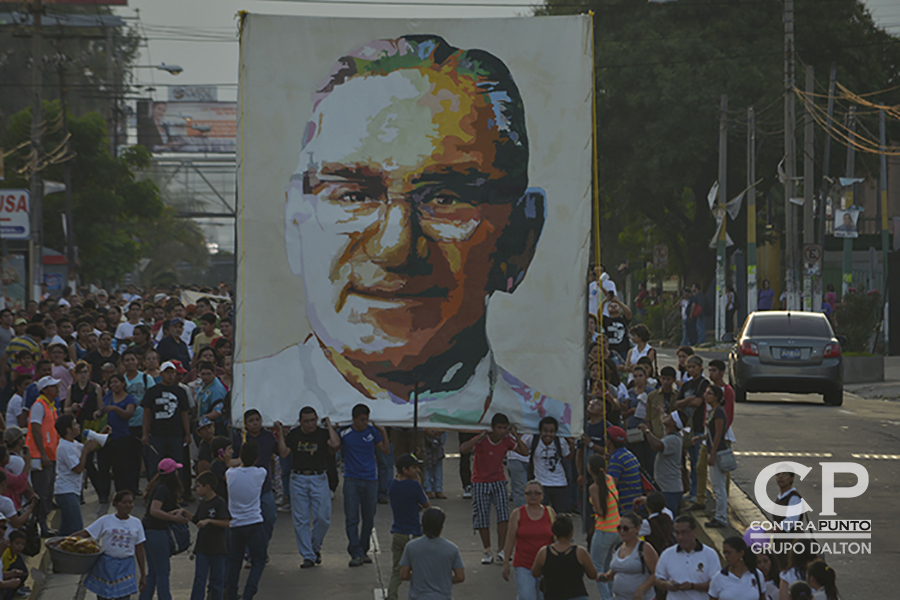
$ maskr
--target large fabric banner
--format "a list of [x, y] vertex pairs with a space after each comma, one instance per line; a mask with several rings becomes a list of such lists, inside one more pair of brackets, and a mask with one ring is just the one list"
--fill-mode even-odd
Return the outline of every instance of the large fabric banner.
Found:
[[355, 404], [369, 405], [372, 420], [383, 425], [412, 426], [417, 396], [419, 425], [447, 429], [484, 429], [499, 412], [522, 430], [535, 431], [542, 417], [556, 417], [562, 435], [581, 434], [584, 407], [585, 283], [589, 257], [593, 80], [591, 20], [586, 16], [468, 20], [345, 19], [246, 15], [242, 28], [239, 103], [239, 254], [233, 408], [236, 421], [243, 410], [257, 407], [266, 422], [296, 423], [299, 410], [307, 404], [336, 422], [348, 423]]

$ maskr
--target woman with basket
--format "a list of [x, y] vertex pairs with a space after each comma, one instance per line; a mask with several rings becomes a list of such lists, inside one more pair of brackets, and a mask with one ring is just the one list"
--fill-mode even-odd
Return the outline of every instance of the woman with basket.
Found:
[[[91, 537], [98, 541], [103, 552], [85, 579], [84, 584], [87, 589], [97, 595], [100, 600], [112, 600], [126, 597], [144, 590], [146, 583], [146, 571], [144, 545], [145, 539], [144, 529], [140, 520], [130, 515], [134, 505], [134, 494], [127, 490], [117, 491], [113, 501], [116, 513], [100, 517], [85, 529], [73, 535], [79, 537]], [[137, 577], [135, 561], [141, 576]]]

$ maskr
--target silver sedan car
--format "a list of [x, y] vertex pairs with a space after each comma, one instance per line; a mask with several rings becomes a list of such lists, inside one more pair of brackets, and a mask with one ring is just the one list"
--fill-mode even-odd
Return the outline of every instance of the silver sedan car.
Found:
[[734, 389], [736, 402], [746, 401], [748, 392], [822, 393], [826, 404], [837, 406], [843, 403], [843, 373], [841, 345], [825, 315], [820, 313], [776, 311], [750, 313], [737, 337], [728, 335], [724, 341], [733, 341], [734, 345], [729, 352], [730, 382]]

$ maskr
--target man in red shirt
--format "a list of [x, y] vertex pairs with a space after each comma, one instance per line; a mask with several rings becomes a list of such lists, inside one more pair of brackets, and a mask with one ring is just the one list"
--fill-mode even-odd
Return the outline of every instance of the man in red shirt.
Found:
[[484, 549], [482, 564], [490, 564], [495, 561], [491, 550], [490, 531], [490, 505], [494, 505], [497, 516], [498, 543], [497, 560], [502, 563], [504, 559], [503, 551], [509, 518], [509, 495], [507, 489], [503, 461], [508, 451], [513, 450], [523, 456], [528, 456], [528, 450], [514, 426], [511, 428], [507, 416], [501, 413], [496, 413], [491, 420], [491, 432], [483, 431], [477, 436], [461, 444], [460, 451], [461, 455], [473, 450], [474, 460], [472, 474], [473, 528], [478, 530], [482, 540]]

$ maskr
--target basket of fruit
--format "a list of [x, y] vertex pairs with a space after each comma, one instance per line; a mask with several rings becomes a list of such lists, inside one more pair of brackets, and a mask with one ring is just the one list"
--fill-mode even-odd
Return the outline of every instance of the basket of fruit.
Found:
[[99, 543], [90, 537], [85, 538], [73, 536], [66, 537], [55, 537], [48, 540], [46, 544], [50, 552], [53, 565], [53, 571], [57, 573], [82, 574], [89, 572], [102, 553]]

